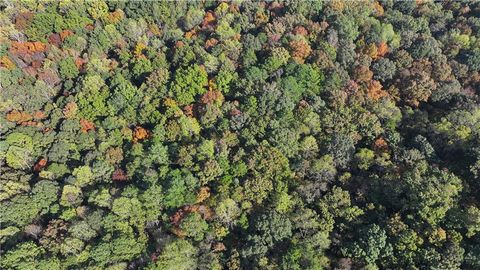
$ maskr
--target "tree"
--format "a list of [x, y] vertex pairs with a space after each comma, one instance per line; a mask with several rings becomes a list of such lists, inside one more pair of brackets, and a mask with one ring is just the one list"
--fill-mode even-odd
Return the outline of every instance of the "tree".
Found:
[[1, 170], [0, 179], [0, 201], [3, 201], [12, 197], [15, 195], [30, 191], [30, 187], [29, 182], [31, 179], [31, 175], [8, 170], [5, 167], [5, 170]]
[[90, 120], [95, 120], [96, 117], [108, 115], [108, 111], [106, 103], [107, 98], [109, 94], [104, 81], [99, 75], [87, 75], [82, 82], [82, 90], [76, 96], [79, 109], [78, 113], [80, 117]]
[[198, 179], [195, 178], [191, 173], [186, 170], [177, 170], [179, 169], [171, 171], [168, 175], [168, 181], [166, 184], [165, 205], [168, 207], [175, 208], [182, 206], [182, 205], [195, 202], [195, 196], [194, 191], [199, 185]]
[[124, 78], [121, 74], [117, 74], [112, 80], [110, 84], [113, 88], [113, 92], [108, 99], [108, 103], [110, 111], [112, 115], [116, 115], [120, 114], [124, 118], [129, 121], [132, 121], [136, 119], [136, 111], [139, 104], [142, 99], [142, 93], [129, 81]]
[[388, 256], [392, 250], [391, 245], [386, 242], [387, 238], [385, 231], [375, 224], [361, 228], [358, 233], [359, 237], [358, 241], [351, 243], [348, 247], [342, 248], [342, 253], [346, 256], [359, 260], [365, 264], [375, 264], [375, 262], [385, 256]]
[[328, 238], [328, 235], [333, 228], [333, 220], [330, 220], [331, 223], [326, 222], [325, 217], [321, 217], [313, 210], [302, 206], [294, 210], [292, 218], [292, 222], [294, 229], [292, 245], [288, 251], [282, 258], [282, 269], [319, 269], [327, 266], [328, 263], [325, 255], [322, 251], [326, 249], [330, 246], [331, 242]]
[[233, 199], [227, 198], [219, 203], [216, 209], [215, 208], [216, 218], [218, 219], [223, 223], [227, 225], [231, 226], [235, 224], [237, 219], [241, 213], [241, 211], [237, 204]]
[[336, 22], [335, 26], [340, 38], [343, 39], [350, 40], [352, 41], [356, 39], [359, 34], [358, 27], [356, 23], [353, 18], [344, 15], [340, 16], [339, 16]]
[[76, 66], [73, 58], [72, 57], [68, 57], [64, 59], [62, 59], [59, 63], [59, 70], [60, 76], [64, 79], [72, 79], [78, 76], [79, 72], [77, 66]]
[[80, 188], [72, 185], [65, 185], [63, 188], [60, 200], [60, 204], [67, 207], [72, 206], [77, 206], [83, 201], [82, 192]]
[[255, 257], [260, 258], [272, 249], [277, 244], [292, 235], [292, 225], [289, 219], [274, 211], [269, 211], [269, 212], [261, 214], [254, 219], [250, 230], [252, 234], [248, 236], [246, 245], [242, 252], [242, 256], [246, 258]]
[[404, 206], [406, 211], [412, 211], [422, 219], [433, 225], [441, 221], [445, 216], [448, 210], [453, 206], [457, 196], [462, 189], [461, 180], [454, 174], [434, 168], [423, 171], [421, 168], [420, 171], [408, 171], [403, 177], [407, 185], [408, 191], [408, 202], [406, 202]]
[[352, 205], [350, 194], [346, 191], [341, 189], [340, 187], [334, 186], [331, 191], [322, 198], [318, 204], [323, 211], [328, 211], [333, 217], [338, 218], [342, 218], [348, 221], [351, 221], [365, 213], [357, 205]]
[[373, 71], [375, 75], [374, 77], [375, 79], [380, 80], [384, 82], [393, 78], [396, 73], [397, 70], [394, 62], [387, 58], [381, 58], [381, 59], [374, 63], [372, 67]]
[[418, 106], [422, 102], [427, 101], [431, 94], [436, 88], [436, 84], [426, 73], [422, 72], [414, 75], [406, 81], [406, 86], [402, 89], [401, 93], [404, 100], [409, 104], [413, 106]]
[[73, 170], [72, 175], [76, 177], [75, 185], [80, 187], [84, 187], [85, 186], [90, 185], [93, 180], [93, 174], [91, 168], [88, 166], [80, 166], [82, 167], [78, 167]]
[[87, 221], [82, 220], [75, 223], [68, 229], [69, 233], [74, 237], [87, 242], [99, 234], [89, 225]]
[[201, 241], [204, 237], [205, 232], [208, 228], [208, 225], [198, 212], [193, 212], [188, 214], [182, 219], [180, 224], [179, 227], [186, 236], [189, 237], [193, 238], [193, 240], [197, 241]]
[[33, 142], [31, 137], [25, 134], [16, 132], [17, 133], [12, 133], [8, 135], [6, 139], [6, 143], [9, 147], [6, 153], [6, 161], [9, 166], [15, 169], [25, 169], [31, 166], [32, 159], [33, 159], [32, 155], [33, 149]]
[[40, 269], [39, 260], [40, 256], [45, 252], [44, 249], [38, 246], [33, 242], [29, 241], [20, 244], [14, 249], [8, 251], [3, 257], [0, 263], [3, 269]]
[[310, 46], [306, 40], [302, 38], [298, 38], [300, 39], [296, 39], [289, 42], [289, 46], [291, 51], [292, 60], [293, 58], [296, 62], [301, 64], [304, 63], [305, 59], [310, 55], [312, 50]]
[[281, 152], [274, 148], [268, 147], [259, 147], [254, 153], [250, 163], [251, 176], [245, 180], [245, 188], [246, 196], [249, 200], [260, 203], [268, 197], [268, 193], [276, 188], [278, 191], [285, 186], [286, 182], [291, 175], [291, 172], [286, 157]]
[[183, 26], [185, 30], [190, 30], [197, 25], [199, 25], [203, 20], [205, 13], [203, 10], [199, 9], [189, 9], [185, 15], [183, 19]]
[[480, 49], [473, 49], [473, 50], [466, 52], [464, 58], [466, 63], [472, 72], [473, 71], [478, 71], [480, 68]]
[[170, 95], [181, 105], [187, 105], [195, 101], [195, 97], [205, 93], [208, 80], [206, 71], [197, 65], [193, 65], [188, 67], [183, 67], [176, 71], [174, 75], [174, 80], [171, 86]]
[[374, 158], [375, 156], [373, 151], [369, 149], [363, 148], [356, 154], [355, 153], [355, 157], [357, 160], [357, 165], [360, 169], [364, 170], [368, 170], [374, 160]]
[[58, 201], [58, 196], [57, 194], [59, 189], [57, 183], [50, 181], [43, 180], [35, 184], [30, 194], [20, 194], [13, 197], [10, 200], [1, 202], [0, 209], [2, 213], [2, 220], [5, 225], [14, 225], [21, 227], [31, 223], [36, 218], [41, 215], [47, 214], [51, 211], [54, 212], [55, 210], [54, 204]]
[[119, 197], [113, 201], [112, 208], [112, 212], [117, 215], [121, 218], [129, 221], [133, 225], [140, 227], [143, 227], [146, 221], [145, 216], [141, 202], [136, 198]]
[[175, 270], [173, 269], [183, 270], [194, 269], [197, 265], [197, 261], [198, 251], [191, 243], [186, 240], [178, 239], [166, 244], [162, 252], [158, 257], [156, 264], [152, 266], [148, 269], [157, 270]]

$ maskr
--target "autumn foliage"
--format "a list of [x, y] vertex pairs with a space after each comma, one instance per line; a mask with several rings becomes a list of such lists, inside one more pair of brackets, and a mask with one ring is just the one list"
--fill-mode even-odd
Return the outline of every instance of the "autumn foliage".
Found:
[[27, 112], [14, 110], [6, 114], [6, 119], [11, 122], [15, 122], [20, 123], [32, 120], [33, 118], [33, 116]]
[[311, 54], [312, 50], [310, 46], [306, 40], [302, 39], [296, 39], [298, 40], [293, 40], [289, 42], [289, 46], [291, 50], [291, 55], [293, 59], [299, 63], [303, 63], [306, 58]]
[[382, 89], [382, 85], [377, 81], [373, 80], [368, 84], [367, 89], [367, 94], [370, 100], [377, 101], [381, 98], [387, 96], [387, 92]]
[[128, 177], [124, 171], [123, 169], [118, 168], [113, 172], [112, 176], [112, 180], [115, 181], [127, 181], [128, 179]]
[[40, 42], [36, 41], [34, 42], [21, 42], [13, 41], [9, 50], [12, 54], [16, 54], [21, 55], [38, 53], [45, 52], [47, 49], [47, 44]]
[[43, 158], [39, 160], [34, 166], [33, 170], [36, 172], [40, 172], [47, 164], [47, 159], [45, 158]]
[[0, 269], [107, 269], [112, 270], [295, 269], [449, 269], [480, 269], [480, 5], [474, 1], [315, 0], [125, 1], [92, 0], [84, 1], [5, 1], [0, 6]]
[[139, 127], [135, 127], [133, 133], [133, 141], [136, 142], [146, 139], [150, 136], [149, 131], [142, 127], [138, 126]]
[[86, 133], [91, 130], [95, 130], [95, 126], [94, 123], [91, 122], [85, 119], [80, 119], [81, 131], [85, 133]]

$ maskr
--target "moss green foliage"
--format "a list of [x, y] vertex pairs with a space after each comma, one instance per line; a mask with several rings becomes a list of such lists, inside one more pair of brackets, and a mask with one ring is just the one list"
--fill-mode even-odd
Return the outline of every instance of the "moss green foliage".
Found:
[[194, 65], [186, 68], [180, 67], [174, 74], [175, 79], [172, 83], [171, 89], [171, 93], [174, 99], [181, 105], [187, 105], [195, 101], [195, 98], [199, 95], [205, 93], [207, 89], [207, 72], [198, 65]]
[[65, 79], [72, 79], [76, 77], [77, 77], [79, 72], [77, 67], [74, 62], [74, 59], [71, 57], [67, 57], [59, 62], [59, 72], [61, 77]]
[[480, 4], [475, 1], [402, 1], [382, 0], [360, 1], [287, 0], [263, 1], [120, 1], [100, 0], [78, 1], [2, 1], [0, 11], [0, 269], [13, 270], [101, 269], [114, 270], [141, 269], [161, 270], [246, 269], [316, 270], [325, 269], [480, 269]]
[[5, 148], [8, 147], [8, 148], [5, 154], [5, 160], [7, 163], [7, 165], [15, 169], [25, 169], [31, 165], [32, 156], [33, 148], [33, 142], [31, 137], [23, 133], [15, 132], [8, 135], [5, 140]]

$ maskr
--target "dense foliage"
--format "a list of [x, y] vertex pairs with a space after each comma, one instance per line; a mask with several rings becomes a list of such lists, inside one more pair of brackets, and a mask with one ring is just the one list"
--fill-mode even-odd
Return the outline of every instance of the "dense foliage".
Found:
[[0, 269], [108, 269], [112, 270], [131, 269], [293, 269], [480, 269], [480, 3], [463, 1], [269, 1], [68, 1], [4, 1], [0, 5]]

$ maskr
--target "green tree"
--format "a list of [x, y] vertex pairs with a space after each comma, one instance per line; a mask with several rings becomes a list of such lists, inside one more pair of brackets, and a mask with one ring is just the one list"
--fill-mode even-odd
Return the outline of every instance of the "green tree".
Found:
[[207, 90], [206, 88], [208, 80], [206, 71], [197, 65], [191, 65], [193, 66], [179, 68], [174, 75], [174, 79], [172, 83], [170, 91], [170, 95], [181, 105], [186, 105], [191, 103], [195, 101], [195, 97], [199, 95], [204, 94]]
[[166, 183], [165, 204], [167, 207], [176, 208], [186, 204], [195, 202], [196, 198], [194, 191], [199, 185], [198, 179], [195, 178], [191, 173], [186, 170], [177, 170], [179, 169], [171, 171], [168, 175], [167, 178], [168, 183]]
[[58, 63], [59, 67], [59, 72], [62, 78], [65, 79], [72, 79], [78, 76], [79, 72], [77, 66], [76, 66], [73, 58], [72, 57], [68, 57], [63, 59]]
[[34, 243], [34, 242], [30, 241], [28, 242], [20, 243], [16, 248], [9, 250], [6, 254], [2, 256], [2, 260], [0, 262], [1, 267], [5, 269], [24, 269], [28, 270], [39, 269], [39, 258], [44, 254], [45, 250]]
[[191, 243], [186, 240], [181, 239], [177, 239], [167, 244], [163, 249], [162, 253], [158, 257], [157, 261], [154, 266], [153, 266], [148, 269], [157, 270], [185, 270], [194, 269], [197, 267], [198, 259], [198, 250]]
[[264, 213], [255, 218], [252, 222], [252, 226], [250, 230], [249, 236], [248, 234], [246, 247], [242, 251], [242, 256], [247, 258], [252, 257], [261, 257], [271, 250], [274, 246], [292, 235], [292, 225], [289, 219], [282, 215], [274, 211], [269, 211], [271, 212]]
[[408, 193], [408, 201], [405, 202], [404, 209], [415, 213], [422, 219], [430, 224], [435, 225], [444, 218], [448, 210], [454, 206], [457, 197], [462, 189], [461, 180], [454, 174], [434, 168], [419, 172], [411, 171], [408, 172], [403, 176], [406, 182]]
[[80, 166], [82, 167], [78, 167], [73, 170], [72, 175], [76, 177], [75, 184], [75, 185], [80, 187], [84, 187], [91, 184], [93, 180], [94, 176], [90, 167], [88, 166]]
[[387, 237], [385, 231], [377, 225], [373, 224], [363, 228], [359, 231], [358, 236], [358, 241], [353, 242], [349, 247], [342, 248], [342, 253], [347, 256], [357, 259], [366, 264], [375, 264], [375, 262], [385, 256], [388, 256], [392, 250], [391, 245], [387, 243]]
[[6, 139], [6, 144], [8, 145], [8, 149], [6, 153], [6, 161], [9, 166], [15, 169], [25, 169], [31, 166], [33, 150], [33, 142], [31, 137], [25, 134], [16, 132], [8, 135]]
[[63, 188], [60, 200], [60, 204], [67, 207], [72, 206], [78, 206], [83, 200], [82, 192], [80, 188], [76, 186], [70, 185], [65, 185]]
[[24, 226], [32, 222], [37, 217], [48, 213], [53, 210], [53, 205], [57, 202], [58, 198], [57, 194], [59, 189], [57, 183], [50, 181], [43, 180], [35, 184], [30, 194], [19, 194], [7, 201], [1, 201], [0, 208], [2, 215], [2, 222], [6, 225], [16, 225], [20, 227]]
[[355, 155], [356, 160], [357, 160], [357, 167], [363, 170], [368, 170], [368, 169], [372, 164], [374, 160], [375, 156], [373, 151], [369, 149], [365, 148], [361, 148], [359, 152], [356, 154]]
[[79, 116], [85, 118], [89, 120], [94, 120], [100, 116], [108, 116], [108, 111], [106, 103], [107, 97], [109, 96], [109, 92], [107, 88], [103, 79], [98, 75], [87, 75], [82, 82], [82, 91], [79, 92], [76, 97], [78, 102], [79, 110]]
[[193, 238], [196, 241], [201, 241], [204, 237], [205, 232], [208, 228], [208, 226], [207, 222], [203, 219], [199, 213], [193, 212], [195, 213], [190, 213], [185, 217], [182, 220], [179, 226], [182, 231], [186, 234], [186, 236]]

